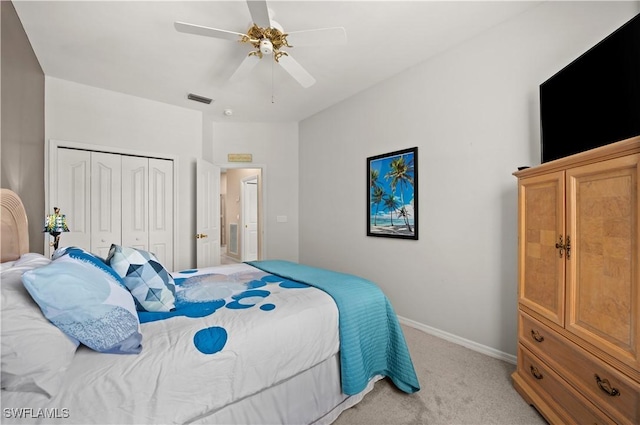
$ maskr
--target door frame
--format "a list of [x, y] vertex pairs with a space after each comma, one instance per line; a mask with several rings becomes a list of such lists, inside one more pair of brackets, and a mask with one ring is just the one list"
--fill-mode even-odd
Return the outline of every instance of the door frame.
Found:
[[[55, 165], [58, 162], [57, 153], [58, 148], [66, 148], [97, 152], [111, 153], [123, 155], [128, 155], [168, 160], [173, 161], [173, 250], [174, 268], [176, 265], [178, 250], [178, 224], [179, 220], [177, 207], [178, 191], [178, 157], [174, 155], [163, 154], [155, 152], [141, 151], [111, 146], [84, 143], [53, 139], [49, 139], [45, 141], [45, 155], [44, 168], [45, 208], [47, 215], [53, 208], [53, 197], [57, 196], [55, 189], [57, 186], [57, 175]], [[50, 240], [43, 235], [43, 252], [48, 253], [50, 249], [49, 244]]]
[[221, 172], [226, 169], [261, 169], [260, 178], [260, 188], [258, 196], [262, 198], [262, 213], [258, 216], [259, 238], [261, 237], [261, 241], [259, 249], [259, 259], [267, 259], [267, 228], [265, 224], [266, 222], [267, 202], [267, 168], [266, 164], [258, 163], [213, 163], [221, 168]]

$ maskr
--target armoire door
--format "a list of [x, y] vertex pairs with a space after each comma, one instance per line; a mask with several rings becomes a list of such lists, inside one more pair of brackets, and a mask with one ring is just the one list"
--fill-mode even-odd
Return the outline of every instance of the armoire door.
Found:
[[567, 330], [596, 346], [601, 347], [609, 354], [636, 369], [640, 369], [640, 323], [637, 319], [640, 308], [640, 293], [638, 289], [640, 278], [640, 238], [638, 231], [640, 219], [640, 188], [638, 179], [640, 175], [640, 155], [629, 155], [624, 157], [578, 167], [567, 170], [567, 181], [568, 235], [571, 239], [571, 254], [567, 262]]
[[565, 219], [564, 206], [564, 171], [521, 179], [519, 185], [519, 245], [519, 304], [561, 326], [564, 326], [565, 298], [565, 254], [556, 247], [565, 243], [560, 239], [564, 234]]

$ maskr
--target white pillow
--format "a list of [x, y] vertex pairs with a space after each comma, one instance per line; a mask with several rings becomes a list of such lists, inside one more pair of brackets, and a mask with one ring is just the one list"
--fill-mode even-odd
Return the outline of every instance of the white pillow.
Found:
[[13, 263], [13, 267], [7, 268], [3, 265], [0, 272], [1, 320], [1, 386], [4, 390], [42, 393], [50, 397], [54, 396], [60, 388], [64, 373], [72, 362], [78, 343], [70, 338], [45, 318], [37, 304], [33, 301], [21, 282], [22, 274], [26, 271], [41, 267], [50, 263], [49, 259], [39, 254], [27, 253]]

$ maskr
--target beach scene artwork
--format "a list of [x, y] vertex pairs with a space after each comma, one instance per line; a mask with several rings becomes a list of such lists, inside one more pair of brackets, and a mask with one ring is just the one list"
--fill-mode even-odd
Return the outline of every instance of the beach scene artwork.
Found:
[[367, 170], [369, 185], [369, 197], [367, 235], [412, 239], [418, 239], [417, 190], [417, 147], [412, 148], [367, 158]]

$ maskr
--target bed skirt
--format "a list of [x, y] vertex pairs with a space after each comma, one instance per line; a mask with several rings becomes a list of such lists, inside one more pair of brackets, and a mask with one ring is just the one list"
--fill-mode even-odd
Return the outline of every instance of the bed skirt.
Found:
[[291, 378], [258, 393], [237, 401], [218, 410], [205, 417], [195, 418], [191, 424], [301, 424], [328, 425], [335, 421], [342, 412], [360, 402], [368, 392], [373, 389], [375, 382], [384, 377], [380, 376], [375, 376], [361, 393], [351, 396], [341, 393], [340, 368], [339, 352], [319, 364]]

